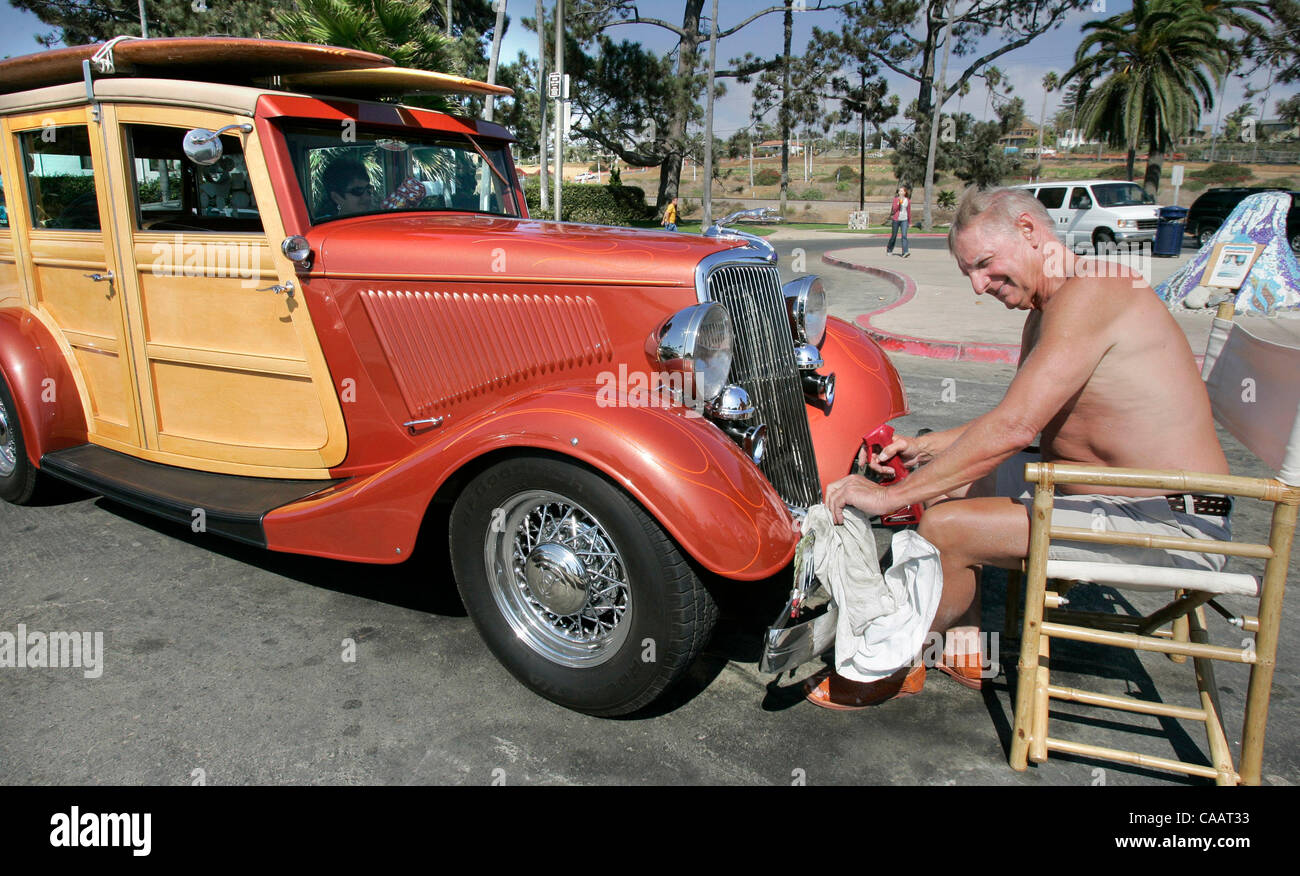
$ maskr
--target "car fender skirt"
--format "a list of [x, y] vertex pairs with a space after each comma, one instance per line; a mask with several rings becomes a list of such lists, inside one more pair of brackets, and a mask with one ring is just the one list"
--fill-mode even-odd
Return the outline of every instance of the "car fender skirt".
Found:
[[87, 439], [87, 425], [77, 384], [58, 344], [48, 328], [30, 312], [20, 307], [0, 307], [0, 367], [13, 395], [29, 461], [37, 466], [45, 453], [85, 443]]
[[775, 574], [792, 559], [796, 538], [791, 516], [775, 490], [730, 438], [705, 418], [686, 415], [682, 408], [651, 406], [642, 395], [634, 405], [626, 396], [600, 392], [597, 383], [554, 389], [515, 399], [456, 427], [449, 421], [424, 448], [381, 472], [332, 492], [270, 512], [263, 520], [269, 549], [369, 562], [400, 562], [410, 555], [428, 505], [443, 483], [465, 467], [474, 468], [486, 455], [537, 452], [566, 457], [603, 473], [645, 508], [697, 562], [713, 573], [738, 580], [756, 580]]
[[849, 474], [863, 437], [883, 423], [910, 412], [899, 375], [885, 352], [863, 331], [838, 318], [830, 318], [821, 348], [824, 365], [818, 373], [836, 375], [835, 398], [829, 414], [819, 408], [807, 406], [810, 428], [823, 488]]

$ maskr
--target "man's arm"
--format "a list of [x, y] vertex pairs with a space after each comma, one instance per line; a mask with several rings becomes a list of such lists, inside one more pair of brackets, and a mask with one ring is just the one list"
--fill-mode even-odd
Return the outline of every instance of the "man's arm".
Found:
[[838, 521], [843, 505], [851, 504], [870, 514], [881, 514], [946, 494], [976, 480], [1031, 443], [1044, 426], [1085, 386], [1099, 362], [1113, 343], [1110, 327], [1122, 307], [1122, 298], [1105, 284], [1094, 281], [1080, 288], [1080, 281], [1070, 281], [1055, 294], [1044, 313], [1039, 341], [1014, 378], [1001, 402], [991, 411], [971, 421], [951, 444], [930, 462], [899, 483], [884, 488], [856, 475], [837, 482], [827, 489], [827, 502]]

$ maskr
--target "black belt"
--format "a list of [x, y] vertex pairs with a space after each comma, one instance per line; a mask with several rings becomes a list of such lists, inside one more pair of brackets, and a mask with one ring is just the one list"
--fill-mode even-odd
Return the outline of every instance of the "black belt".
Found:
[[[1228, 516], [1232, 510], [1233, 502], [1232, 498], [1223, 495], [1181, 494], [1170, 494], [1166, 496], [1172, 510], [1197, 515], [1220, 516]], [[1188, 509], [1190, 499], [1190, 512]]]

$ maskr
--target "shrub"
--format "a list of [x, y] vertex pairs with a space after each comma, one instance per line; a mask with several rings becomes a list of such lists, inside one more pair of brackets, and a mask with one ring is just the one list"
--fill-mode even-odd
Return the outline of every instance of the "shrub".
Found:
[[[140, 203], [144, 204], [157, 203], [161, 200], [161, 189], [160, 180], [156, 179], [141, 184], [138, 189]], [[170, 174], [169, 179], [169, 193], [171, 198], [180, 198], [182, 182], [179, 174]]]
[[755, 186], [767, 186], [780, 184], [781, 176], [778, 170], [771, 168], [764, 168], [757, 171], [755, 175]]
[[938, 206], [943, 209], [954, 209], [957, 203], [957, 197], [955, 192], [951, 190], [943, 190], [938, 193], [937, 200]]
[[[655, 210], [646, 204], [644, 190], [638, 186], [620, 186], [565, 183], [563, 189], [562, 220], [595, 224], [628, 226], [639, 221], [648, 221], [655, 217]], [[531, 176], [525, 186], [525, 196], [531, 213], [536, 215], [540, 208], [540, 188]]]
[[858, 173], [856, 169], [847, 165], [842, 165], [838, 167], [827, 176], [827, 181], [839, 181], [844, 182], [856, 180], [858, 177]]
[[819, 189], [815, 188], [808, 188], [796, 196], [799, 198], [805, 200], [822, 200], [825, 198], [825, 194]]
[[1203, 190], [1208, 186], [1204, 181], [1193, 179], [1186, 179], [1183, 184], [1182, 188], [1192, 192], [1198, 192]]
[[93, 175], [69, 175], [51, 175], [39, 177], [39, 190], [42, 198], [46, 204], [67, 204], [83, 196], [95, 194], [95, 181]]
[[1207, 167], [1190, 172], [1189, 176], [1210, 183], [1229, 183], [1244, 182], [1250, 180], [1254, 174], [1246, 167], [1224, 163], [1214, 163]]

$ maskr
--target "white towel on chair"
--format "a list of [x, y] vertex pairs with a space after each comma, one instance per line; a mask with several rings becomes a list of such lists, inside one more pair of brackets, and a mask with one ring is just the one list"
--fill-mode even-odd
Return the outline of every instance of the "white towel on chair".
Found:
[[819, 579], [827, 586], [839, 610], [835, 648], [835, 670], [852, 681], [867, 682], [883, 679], [909, 663], [919, 653], [936, 611], [942, 587], [942, 570], [937, 549], [912, 529], [895, 532], [892, 542], [894, 564], [882, 575], [869, 519], [852, 506], [844, 509], [844, 525], [836, 526], [824, 504], [810, 507], [802, 531], [814, 534], [812, 565]]

